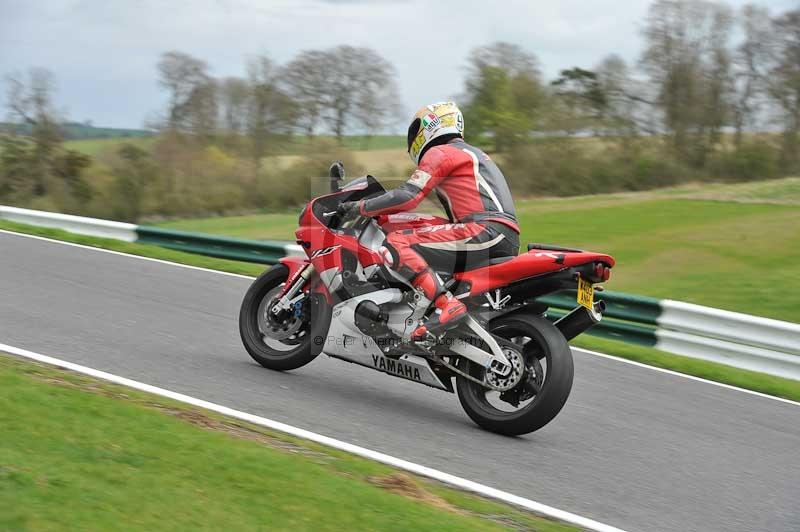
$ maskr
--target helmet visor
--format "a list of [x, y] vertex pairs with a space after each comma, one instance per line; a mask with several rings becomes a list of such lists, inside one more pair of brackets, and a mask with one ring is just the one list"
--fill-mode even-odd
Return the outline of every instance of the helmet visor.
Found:
[[410, 153], [412, 145], [419, 132], [421, 124], [421, 118], [415, 118], [410, 125], [408, 129], [407, 136], [407, 151]]

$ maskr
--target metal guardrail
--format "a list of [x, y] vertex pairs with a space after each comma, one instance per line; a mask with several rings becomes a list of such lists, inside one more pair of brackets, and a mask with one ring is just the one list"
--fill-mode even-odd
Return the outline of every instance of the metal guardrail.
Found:
[[[607, 307], [603, 321], [587, 333], [592, 335], [652, 347], [664, 351], [793, 379], [800, 380], [800, 324], [770, 319], [681, 302], [615, 292], [597, 292], [596, 298], [604, 300]], [[196, 233], [178, 231], [68, 215], [0, 206], [0, 217], [26, 224], [58, 228], [81, 234], [152, 244], [176, 250], [241, 261], [270, 264], [287, 255], [303, 255], [302, 249], [294, 244], [237, 239]], [[549, 306], [548, 317], [557, 319], [576, 306], [575, 291], [564, 291], [538, 299]]]
[[277, 263], [279, 259], [287, 255], [287, 244], [283, 242], [273, 242], [237, 239], [197, 233], [168, 230], [155, 227], [139, 226], [137, 230], [138, 242], [155, 245], [176, 250], [238, 261], [271, 264]]
[[284, 242], [244, 240], [206, 234], [171, 230], [148, 226], [56, 213], [5, 206], [0, 206], [0, 218], [30, 225], [60, 229], [83, 235], [156, 245], [170, 249], [233, 260], [266, 264], [274, 264], [283, 256], [303, 254], [299, 245]]
[[656, 347], [662, 350], [788, 378], [800, 381], [800, 324], [734, 312], [671, 300], [661, 300], [663, 312], [659, 318]]
[[0, 205], [0, 218], [35, 226], [57, 228], [80, 234], [133, 242], [137, 240], [136, 230], [138, 226], [134, 224], [49, 212], [32, 210]]
[[[607, 305], [603, 321], [586, 333], [590, 335], [653, 347], [662, 351], [725, 364], [744, 369], [800, 380], [800, 324], [723, 310], [679, 301], [658, 299], [634, 295], [604, 291], [596, 294], [596, 299], [603, 299]], [[540, 298], [542, 302], [550, 306], [549, 316], [556, 319], [575, 306], [575, 291], [565, 291]]]

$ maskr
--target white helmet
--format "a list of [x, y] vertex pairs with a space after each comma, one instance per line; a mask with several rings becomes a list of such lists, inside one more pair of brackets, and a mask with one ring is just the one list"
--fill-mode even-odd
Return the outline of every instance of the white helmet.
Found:
[[408, 145], [408, 153], [415, 164], [419, 164], [419, 159], [425, 148], [435, 139], [447, 135], [457, 135], [463, 137], [464, 121], [462, 113], [454, 102], [440, 102], [423, 107], [415, 114], [411, 124], [408, 129], [407, 141]]

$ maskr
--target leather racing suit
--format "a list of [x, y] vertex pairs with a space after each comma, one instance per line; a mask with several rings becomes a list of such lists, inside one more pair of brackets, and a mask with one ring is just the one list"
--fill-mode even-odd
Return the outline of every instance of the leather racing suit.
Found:
[[[519, 233], [512, 196], [504, 176], [495, 163], [482, 151], [468, 144], [459, 136], [448, 142], [430, 147], [423, 155], [417, 169], [409, 179], [399, 187], [377, 197], [361, 201], [359, 207], [361, 214], [367, 216], [387, 215], [412, 210], [431, 192], [436, 193], [451, 223], [389, 232], [384, 243], [386, 262], [436, 305], [438, 318], [428, 325], [427, 330], [445, 324], [451, 319], [466, 313], [465, 306], [444, 291], [441, 280], [435, 271], [453, 272], [470, 269], [480, 265], [488, 264], [491, 259], [518, 255]], [[426, 330], [418, 330], [414, 336], [425, 335]]]

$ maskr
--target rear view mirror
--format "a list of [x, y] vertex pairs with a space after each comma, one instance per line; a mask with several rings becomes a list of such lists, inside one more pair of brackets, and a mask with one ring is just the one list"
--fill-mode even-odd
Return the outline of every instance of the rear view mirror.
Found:
[[342, 161], [336, 161], [331, 164], [329, 170], [330, 184], [331, 192], [334, 193], [340, 190], [339, 186], [339, 182], [345, 178], [345, 170]]

